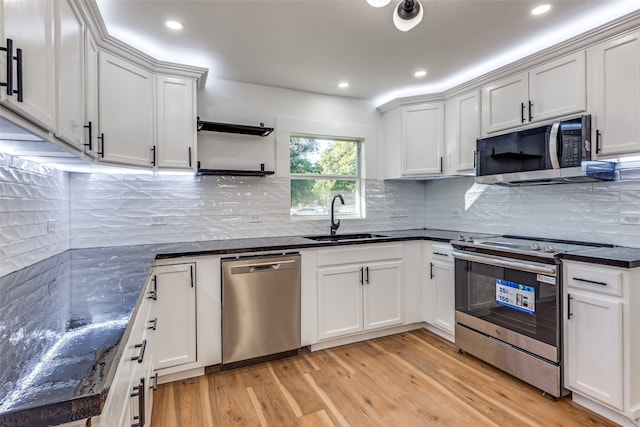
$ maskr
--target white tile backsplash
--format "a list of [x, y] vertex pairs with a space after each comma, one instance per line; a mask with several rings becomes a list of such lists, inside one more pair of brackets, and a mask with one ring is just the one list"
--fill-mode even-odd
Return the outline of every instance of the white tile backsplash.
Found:
[[[428, 182], [425, 186], [425, 226], [431, 228], [458, 229], [466, 232], [508, 234], [608, 243], [632, 247], [640, 247], [640, 226], [619, 224], [620, 213], [640, 213], [640, 180], [611, 182], [515, 187], [492, 186], [475, 184], [474, 178], [462, 177]], [[457, 209], [461, 211], [461, 217], [454, 217], [452, 212]]]
[[[329, 228], [328, 220], [291, 220], [289, 213], [289, 179], [270, 177], [266, 178], [222, 176], [149, 175], [116, 175], [108, 176], [80, 174], [70, 174], [71, 246], [76, 248], [112, 245], [177, 242], [326, 233]], [[341, 232], [358, 232], [416, 228], [424, 227], [424, 211], [423, 184], [415, 182], [389, 182], [369, 180], [365, 183], [365, 201], [366, 219], [342, 219]]]
[[[0, 152], [0, 276], [4, 275], [42, 260], [69, 249], [69, 182], [67, 173]], [[55, 230], [48, 230], [48, 224], [51, 220]]]
[[[291, 219], [289, 215], [289, 181], [285, 178], [230, 177], [170, 175], [111, 175], [66, 173], [0, 152], [0, 275], [6, 274], [71, 248], [295, 235], [328, 233], [328, 220]], [[640, 248], [640, 226], [619, 224], [622, 213], [640, 214], [640, 181], [631, 181], [525, 187], [508, 187], [476, 185], [473, 178], [462, 177], [424, 182], [366, 180], [365, 185], [365, 219], [342, 219], [341, 232], [360, 232], [407, 229], [424, 227], [499, 234], [513, 234], [609, 243]], [[47, 221], [55, 221], [55, 231], [47, 231]]]

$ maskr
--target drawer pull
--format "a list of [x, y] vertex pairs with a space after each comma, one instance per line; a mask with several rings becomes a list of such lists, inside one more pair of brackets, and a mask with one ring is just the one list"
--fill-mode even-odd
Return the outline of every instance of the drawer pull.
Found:
[[157, 317], [152, 320], [149, 321], [149, 327], [148, 325], [147, 329], [156, 331], [157, 325]]
[[434, 255], [436, 255], [448, 257], [449, 255], [447, 253], [437, 252], [433, 252]]
[[149, 388], [150, 389], [154, 391], [156, 391], [158, 386], [158, 373], [156, 372], [153, 378], [153, 384], [150, 385]]
[[141, 427], [145, 426], [145, 377], [141, 377], [139, 386], [134, 387], [134, 392], [129, 396], [134, 397], [138, 397], [138, 416], [134, 416], [133, 420], [138, 422], [131, 424], [131, 427]]
[[590, 284], [594, 284], [602, 286], [606, 286], [608, 285], [606, 282], [596, 281], [581, 278], [573, 277], [573, 280], [580, 282], [588, 283]]
[[136, 348], [140, 348], [140, 352], [138, 356], [134, 357], [131, 358], [131, 361], [136, 361], [139, 363], [143, 363], [144, 355], [146, 348], [147, 340], [143, 340], [142, 344], [137, 344], [133, 347]]

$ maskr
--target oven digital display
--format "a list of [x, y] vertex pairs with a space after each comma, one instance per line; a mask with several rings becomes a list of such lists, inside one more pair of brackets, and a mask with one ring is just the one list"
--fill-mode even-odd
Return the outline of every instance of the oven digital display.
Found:
[[507, 307], [533, 315], [535, 314], [535, 289], [532, 287], [500, 279], [496, 279], [496, 303], [503, 306]]

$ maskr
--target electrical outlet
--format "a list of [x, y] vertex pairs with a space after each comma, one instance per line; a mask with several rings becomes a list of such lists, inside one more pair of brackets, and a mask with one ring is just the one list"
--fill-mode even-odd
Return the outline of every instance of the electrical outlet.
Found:
[[632, 213], [621, 213], [620, 216], [620, 222], [621, 224], [634, 225], [640, 225], [640, 214]]
[[248, 222], [255, 223], [261, 222], [261, 219], [259, 215], [251, 215]]
[[164, 216], [152, 216], [150, 225], [152, 226], [156, 226], [167, 225], [167, 218]]
[[456, 208], [452, 210], [452, 217], [461, 217], [461, 210], [460, 208]]
[[48, 221], [47, 222], [47, 232], [49, 233], [53, 233], [56, 231], [57, 227], [57, 222], [54, 220], [50, 220]]

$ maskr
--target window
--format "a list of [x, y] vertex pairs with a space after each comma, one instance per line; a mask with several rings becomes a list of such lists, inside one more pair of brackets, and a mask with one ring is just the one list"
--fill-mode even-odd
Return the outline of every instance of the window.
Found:
[[361, 141], [349, 139], [332, 139], [320, 137], [304, 136], [291, 136], [290, 141], [291, 210], [291, 216], [301, 217], [306, 216], [327, 217], [330, 213], [330, 204], [334, 195], [339, 194], [343, 196], [345, 204], [343, 205], [336, 201], [335, 212], [339, 212], [341, 218], [350, 217], [362, 217], [362, 212], [360, 199], [361, 191], [360, 166]]

